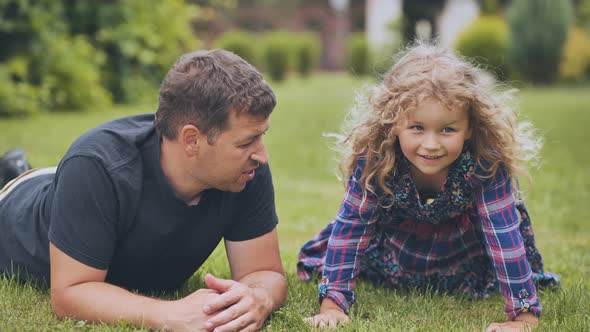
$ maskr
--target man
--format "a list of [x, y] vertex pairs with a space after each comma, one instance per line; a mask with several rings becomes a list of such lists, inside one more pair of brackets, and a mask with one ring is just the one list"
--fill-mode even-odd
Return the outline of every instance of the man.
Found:
[[[160, 88], [159, 105], [156, 114], [138, 115], [112, 121], [87, 132], [74, 142], [56, 169], [33, 170], [23, 174], [4, 187], [0, 197], [0, 266], [5, 274], [30, 277], [50, 283], [52, 308], [57, 316], [97, 322], [113, 323], [122, 320], [150, 328], [183, 331], [209, 330], [226, 331], [259, 329], [272, 310], [282, 305], [286, 296], [286, 283], [278, 248], [274, 194], [267, 153], [262, 136], [269, 128], [270, 115], [276, 103], [273, 92], [256, 69], [234, 54], [220, 50], [194, 52], [183, 56], [167, 74]], [[203, 263], [223, 237], [233, 280], [219, 279], [209, 274], [204, 278], [208, 289], [201, 289], [179, 300], [165, 301], [137, 294], [178, 289]]]

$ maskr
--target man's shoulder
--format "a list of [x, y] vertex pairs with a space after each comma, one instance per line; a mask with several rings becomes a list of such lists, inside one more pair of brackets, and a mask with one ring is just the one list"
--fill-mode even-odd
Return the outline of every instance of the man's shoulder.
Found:
[[109, 171], [118, 168], [127, 164], [138, 158], [145, 145], [150, 143], [150, 139], [155, 133], [153, 114], [142, 114], [116, 119], [102, 124], [90, 130], [83, 134], [75, 141], [71, 145], [62, 161], [79, 156], [89, 157], [99, 162]]

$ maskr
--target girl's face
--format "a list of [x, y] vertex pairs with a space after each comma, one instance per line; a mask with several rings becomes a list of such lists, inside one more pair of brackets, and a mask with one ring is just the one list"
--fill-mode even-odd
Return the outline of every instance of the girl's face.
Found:
[[408, 114], [407, 120], [399, 130], [398, 137], [402, 152], [411, 163], [412, 175], [415, 182], [424, 183], [431, 183], [441, 187], [447, 177], [449, 165], [459, 157], [462, 151], [465, 140], [470, 139], [472, 131], [470, 127], [468, 112], [465, 108], [458, 108], [448, 109], [434, 99], [426, 99], [420, 103], [416, 109]]

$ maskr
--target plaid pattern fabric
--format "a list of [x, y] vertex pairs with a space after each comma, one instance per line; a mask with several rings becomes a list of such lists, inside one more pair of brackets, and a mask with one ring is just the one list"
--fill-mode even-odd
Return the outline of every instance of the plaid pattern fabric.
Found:
[[505, 311], [512, 320], [521, 312], [531, 311], [540, 317], [541, 312], [541, 305], [537, 298], [530, 265], [526, 258], [526, 253], [523, 240], [519, 230], [519, 223], [521, 219], [516, 208], [518, 195], [511, 184], [511, 180], [505, 169], [501, 168], [497, 173], [491, 186], [476, 194], [477, 208], [480, 216], [486, 251], [491, 260], [496, 272], [500, 290], [505, 299], [506, 306]]
[[[517, 200], [518, 193], [513, 189], [509, 175], [505, 168], [501, 168], [486, 184], [485, 189], [474, 190], [466, 199], [470, 201], [470, 210], [452, 219], [454, 226], [448, 223], [430, 224], [400, 213], [387, 211], [379, 203], [379, 197], [370, 193], [363, 199], [359, 181], [364, 163], [360, 161], [348, 182], [346, 193], [336, 217], [329, 225], [303, 246], [299, 255], [298, 272], [301, 280], [310, 280], [312, 271], [322, 272], [323, 296], [329, 298], [347, 312], [356, 299], [354, 291], [355, 281], [360, 274], [365, 252], [376, 242], [376, 238], [388, 237], [388, 250], [402, 269], [411, 274], [434, 275], [442, 270], [449, 274], [449, 267], [455, 267], [470, 261], [475, 257], [488, 256], [494, 269], [500, 290], [506, 300], [506, 311], [511, 319], [526, 311], [541, 315], [541, 306], [537, 298], [531, 268], [527, 258], [519, 226], [521, 218], [516, 206], [522, 203]], [[387, 262], [391, 272], [392, 263]]]

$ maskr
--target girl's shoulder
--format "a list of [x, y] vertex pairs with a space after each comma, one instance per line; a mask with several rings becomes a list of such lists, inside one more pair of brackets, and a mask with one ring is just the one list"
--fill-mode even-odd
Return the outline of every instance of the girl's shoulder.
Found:
[[512, 176], [509, 169], [503, 162], [499, 162], [494, 165], [494, 164], [490, 162], [483, 161], [478, 164], [474, 172], [474, 182], [476, 182], [478, 188], [484, 191], [490, 190], [494, 190], [502, 186], [509, 185], [511, 184]]

